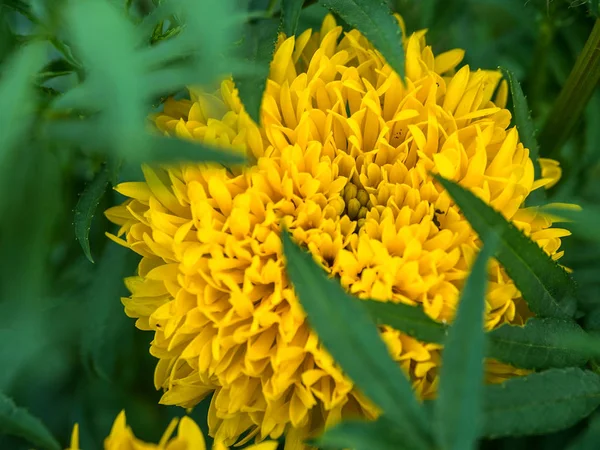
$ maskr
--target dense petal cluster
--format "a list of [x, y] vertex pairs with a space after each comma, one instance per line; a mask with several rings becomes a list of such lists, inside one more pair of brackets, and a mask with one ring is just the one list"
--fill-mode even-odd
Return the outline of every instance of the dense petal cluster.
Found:
[[[158, 444], [147, 443], [136, 438], [131, 428], [127, 426], [125, 413], [123, 410], [117, 417], [113, 425], [109, 436], [105, 440], [103, 450], [205, 450], [207, 449], [204, 437], [201, 430], [191, 418], [185, 416], [180, 419], [173, 419], [167, 428]], [[276, 450], [279, 443], [271, 441], [266, 441], [262, 443], [246, 447], [247, 450]], [[80, 450], [78, 425], [75, 425], [72, 433], [70, 447], [66, 450]], [[222, 442], [215, 442], [212, 448], [214, 450], [229, 450]], [[177, 436], [172, 435], [177, 428]]]
[[[131, 296], [123, 299], [126, 314], [137, 319], [137, 327], [155, 332], [150, 351], [159, 360], [155, 372], [156, 389], [164, 389], [162, 403], [191, 407], [213, 392], [209, 415], [210, 433], [230, 445], [246, 430], [249, 438], [280, 437], [285, 431], [290, 449], [304, 437], [351, 415], [374, 418], [379, 411], [354, 388], [309, 328], [284, 269], [280, 233], [283, 224], [348, 291], [359, 297], [421, 306], [428, 315], [439, 321], [451, 321], [456, 311], [458, 296], [481, 242], [449, 196], [431, 177], [434, 172], [459, 182], [503, 214], [557, 260], [561, 238], [569, 232], [551, 227], [551, 219], [522, 204], [532, 190], [557, 182], [561, 171], [554, 161], [541, 160], [542, 178], [534, 181], [534, 167], [505, 106], [508, 88], [498, 72], [459, 67], [464, 51], [454, 50], [435, 56], [425, 42], [425, 32], [417, 32], [405, 40], [406, 76], [404, 84], [364, 36], [355, 30], [345, 33], [329, 15], [318, 32], [307, 31], [295, 38], [279, 37], [262, 106], [260, 127], [245, 113], [232, 80], [224, 80], [216, 93], [190, 89], [190, 100], [169, 100], [153, 121], [167, 135], [205, 142], [247, 153], [254, 163], [251, 167], [231, 170], [202, 163], [143, 168], [145, 181], [120, 184], [116, 189], [130, 199], [106, 212], [109, 219], [122, 227], [113, 239], [142, 255], [137, 275], [126, 280]], [[440, 360], [440, 345], [421, 343], [393, 329], [380, 328], [391, 355], [410, 377], [419, 396], [427, 398], [435, 394]], [[517, 287], [495, 261], [490, 268], [485, 324], [488, 330], [506, 322], [520, 324], [530, 315]], [[516, 369], [490, 361], [487, 378], [492, 382], [519, 373]]]

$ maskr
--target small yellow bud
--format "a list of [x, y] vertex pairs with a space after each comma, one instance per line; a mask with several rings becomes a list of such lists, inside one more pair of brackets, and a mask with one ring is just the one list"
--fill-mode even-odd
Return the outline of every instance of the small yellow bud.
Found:
[[368, 211], [368, 209], [364, 206], [362, 206], [359, 211], [358, 213], [358, 217], [359, 219], [363, 219], [366, 218]]
[[348, 205], [351, 199], [355, 199], [357, 194], [358, 190], [357, 186], [351, 183], [350, 183], [345, 186], [344, 191], [344, 198], [346, 205]]
[[361, 190], [358, 190], [356, 197], [362, 206], [365, 206], [369, 200], [369, 196], [367, 192], [363, 189], [359, 189]]
[[361, 206], [360, 202], [355, 198], [352, 198], [347, 204], [347, 214], [350, 219], [355, 220], [357, 217], [359, 213]]

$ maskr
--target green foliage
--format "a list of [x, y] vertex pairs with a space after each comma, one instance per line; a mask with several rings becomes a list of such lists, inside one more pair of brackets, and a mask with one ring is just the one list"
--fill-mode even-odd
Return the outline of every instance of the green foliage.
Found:
[[34, 100], [33, 79], [35, 75], [40, 69], [43, 63], [43, 46], [40, 42], [29, 44], [13, 57], [12, 61], [6, 62], [11, 68], [10, 76], [5, 72], [0, 80], [0, 96], [7, 105], [11, 105], [11, 108], [0, 108], [0, 128], [2, 132], [0, 136], [0, 167], [6, 167], [6, 156], [27, 131], [32, 118], [31, 111]]
[[513, 72], [507, 69], [502, 69], [503, 74], [509, 85], [512, 97], [514, 116], [520, 139], [524, 146], [529, 149], [531, 157], [534, 163], [535, 175], [536, 180], [541, 176], [538, 160], [539, 148], [535, 135], [535, 130], [533, 122], [531, 118], [530, 112], [527, 100], [520, 85]]
[[399, 76], [404, 80], [405, 64], [401, 30], [397, 21], [392, 15], [387, 3], [379, 0], [320, 0], [323, 5], [340, 16], [346, 23], [362, 32], [382, 54], [386, 60]]
[[435, 321], [426, 314], [421, 307], [402, 304], [385, 303], [371, 300], [365, 300], [364, 305], [372, 319], [377, 325], [388, 325], [407, 334], [408, 335], [424, 342], [443, 343], [448, 329], [445, 325]]
[[600, 442], [600, 416], [596, 413], [591, 419], [589, 423], [588, 428], [570, 444], [567, 448], [567, 450], [595, 450]]
[[81, 195], [76, 207], [74, 221], [75, 234], [77, 239], [81, 245], [85, 255], [90, 262], [94, 262], [91, 252], [89, 241], [89, 234], [93, 218], [99, 203], [106, 190], [109, 179], [109, 170], [105, 164], [96, 175], [93, 180], [86, 188]]
[[[148, 113], [161, 109], [167, 97], [185, 95], [186, 85], [211, 85], [221, 77], [232, 75], [249, 116], [259, 123], [262, 97], [279, 28], [289, 35], [319, 28], [327, 7], [345, 24], [363, 31], [402, 78], [405, 69], [400, 30], [387, 5], [404, 16], [409, 32], [426, 26], [435, 54], [456, 47], [466, 48], [466, 62], [473, 68], [505, 67], [512, 94], [512, 112], [522, 140], [535, 160], [538, 147], [533, 130], [541, 129], [539, 153], [560, 156], [564, 180], [546, 193], [548, 200], [582, 204], [582, 212], [549, 205], [541, 210], [569, 220], [560, 224], [575, 235], [563, 240], [565, 255], [561, 263], [574, 270], [572, 277], [498, 214], [458, 185], [440, 179], [482, 240], [484, 252], [490, 251], [490, 239], [500, 239], [496, 255], [538, 317], [530, 318], [523, 327], [507, 325], [481, 334], [482, 287], [486, 280], [482, 253], [462, 293], [457, 322], [452, 326], [431, 320], [420, 307], [351, 298], [285, 235], [290, 275], [311, 323], [340, 366], [385, 414], [375, 422], [342, 422], [316, 440], [320, 448], [399, 449], [469, 448], [481, 433], [496, 439], [479, 441], [480, 448], [557, 448], [566, 441], [569, 449], [595, 449], [598, 445], [600, 290], [600, 252], [597, 225], [600, 221], [600, 97], [594, 81], [598, 76], [597, 24], [599, 1], [493, 0], [398, 0], [383, 3], [378, 0], [219, 0], [105, 0], [6, 0], [0, 3], [0, 244], [0, 391], [0, 449], [64, 449], [74, 422], [80, 422], [82, 448], [96, 448], [108, 432], [116, 412], [125, 407], [136, 434], [157, 441], [171, 418], [183, 410], [159, 406], [151, 375], [155, 361], [147, 354], [149, 336], [135, 331], [118, 298], [126, 293], [122, 278], [135, 272], [138, 256], [109, 242], [103, 233], [115, 231], [98, 212], [122, 200], [114, 193], [103, 195], [108, 184], [137, 178], [139, 163], [165, 164], [180, 161], [210, 161], [228, 167], [250, 163], [241, 154], [149, 132]], [[376, 329], [385, 324], [421, 341], [444, 344], [440, 399], [421, 406], [413, 396], [408, 380], [389, 357]], [[482, 356], [540, 372], [487, 387], [479, 399]], [[194, 418], [205, 428], [207, 402], [195, 409]], [[543, 191], [537, 190], [534, 204], [543, 204]], [[560, 440], [554, 435], [536, 436], [562, 429]], [[578, 281], [577, 302], [572, 279]], [[32, 413], [15, 406], [9, 396]]]
[[278, 22], [264, 20], [258, 24], [248, 25], [249, 30], [242, 44], [242, 53], [248, 62], [255, 65], [257, 69], [255, 73], [239, 76], [235, 78], [236, 85], [239, 91], [239, 94], [247, 112], [256, 123], [260, 123], [260, 110], [262, 102], [263, 93], [266, 87], [267, 78], [269, 74], [269, 67], [275, 48], [279, 27]]
[[283, 30], [287, 36], [292, 36], [296, 34], [296, 32], [304, 0], [282, 0], [282, 18]]
[[137, 258], [121, 246], [110, 246], [106, 247], [96, 270], [88, 292], [86, 292], [84, 309], [89, 318], [88, 329], [81, 342], [81, 353], [82, 361], [91, 372], [105, 380], [112, 381], [116, 372], [119, 354], [111, 350], [123, 345], [128, 340], [123, 338], [128, 334], [128, 319], [123, 314], [120, 302], [113, 301], [126, 295], [126, 289], [121, 280], [131, 274]]
[[443, 363], [440, 372], [439, 396], [435, 404], [435, 419], [438, 429], [439, 440], [444, 449], [466, 450], [474, 448], [480, 432], [480, 424], [478, 419], [481, 409], [484, 374], [483, 363], [485, 341], [483, 329], [485, 298], [487, 283], [487, 265], [496, 248], [498, 238], [492, 237], [487, 239], [471, 270], [460, 299], [456, 319], [449, 331], [442, 354]]
[[[507, 69], [502, 69], [503, 74], [509, 85], [511, 93], [514, 114], [514, 118], [519, 134], [520, 139], [524, 146], [529, 149], [530, 154], [534, 167], [534, 173], [535, 179], [539, 179], [541, 175], [540, 165], [538, 160], [539, 156], [539, 147], [535, 135], [536, 131], [531, 116], [526, 96], [524, 94], [520, 84], [516, 78], [513, 72]], [[530, 194], [527, 199], [530, 202], [539, 202], [544, 200], [545, 196], [545, 191], [541, 189], [537, 189]]]
[[500, 385], [493, 385], [486, 388], [484, 396], [484, 435], [490, 437], [529, 435], [547, 433], [562, 429], [572, 425], [589, 414], [600, 405], [600, 376], [593, 372], [575, 368], [551, 369], [546, 371], [512, 379]]
[[560, 94], [553, 105], [553, 109], [548, 117], [540, 134], [540, 143], [543, 156], [556, 158], [560, 156], [561, 147], [568, 139], [576, 128], [579, 118], [593, 95], [600, 80], [600, 18], [597, 18], [593, 29], [573, 68], [570, 73]]
[[16, 406], [11, 399], [0, 393], [0, 432], [21, 437], [42, 449], [53, 450], [60, 450], [61, 446], [52, 435], [48, 429], [44, 426], [40, 420], [32, 416], [25, 410]]
[[[358, 300], [345, 293], [339, 284], [327, 278], [326, 274], [314, 262], [312, 256], [301, 249], [294, 243], [288, 233], [283, 232], [283, 244], [287, 262], [286, 269], [308, 317], [309, 322], [316, 331], [327, 349], [348, 375], [365, 394], [381, 408], [398, 429], [411, 448], [428, 448], [431, 438], [424, 411], [417, 402], [411, 390], [409, 381], [396, 364], [390, 359], [386, 348], [369, 316]], [[348, 327], [347, 323], [352, 323], [353, 327]]]
[[[589, 338], [575, 321], [553, 318], [530, 318], [523, 327], [506, 324], [486, 334], [487, 345], [486, 356], [521, 368], [532, 369], [542, 369], [585, 365], [590, 356], [597, 354], [587, 346], [582, 349], [569, 341], [580, 342], [587, 341]], [[367, 300], [363, 302], [372, 319], [376, 324], [390, 326], [424, 342], [444, 344], [448, 333], [448, 326], [433, 320], [423, 312], [421, 308], [401, 304], [385, 303]], [[591, 319], [595, 317], [593, 312], [586, 316]]]
[[351, 420], [343, 422], [328, 430], [324, 434], [319, 437], [315, 444], [324, 449], [331, 448], [339, 449], [346, 448], [352, 448], [356, 450], [387, 450], [397, 448], [403, 440], [402, 434], [399, 434], [396, 426], [384, 417], [382, 417], [372, 422], [358, 421]]
[[600, 242], [600, 233], [598, 233], [596, 228], [600, 220], [600, 210], [596, 205], [577, 203], [583, 208], [579, 210], [550, 205], [542, 208], [543, 212], [554, 215], [572, 222], [566, 225], [570, 227], [577, 236], [590, 241]]
[[489, 354], [496, 359], [515, 366], [528, 369], [540, 369], [582, 366], [587, 362], [589, 357], [585, 352], [579, 351], [569, 344], [568, 340], [587, 336], [578, 324], [573, 321], [553, 318], [530, 318], [523, 327], [507, 325], [501, 327], [490, 332], [490, 347]]
[[543, 317], [551, 317], [568, 318], [573, 316], [576, 307], [574, 282], [568, 274], [537, 246], [499, 213], [469, 191], [449, 180], [436, 176], [436, 178], [450, 194], [481, 239], [494, 235], [498, 236], [501, 244], [495, 256], [504, 267], [519, 289], [530, 308], [537, 315]]

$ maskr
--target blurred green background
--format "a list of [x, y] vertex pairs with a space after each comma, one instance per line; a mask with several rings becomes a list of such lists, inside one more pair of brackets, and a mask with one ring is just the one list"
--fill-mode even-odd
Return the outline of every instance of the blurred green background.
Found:
[[[42, 420], [66, 447], [73, 424], [79, 422], [83, 449], [99, 449], [117, 413], [125, 408], [129, 421], [139, 438], [157, 441], [171, 417], [184, 414], [180, 408], [156, 406], [161, 395], [152, 386], [154, 359], [147, 353], [152, 334], [135, 330], [133, 321], [125, 316], [119, 298], [126, 294], [122, 278], [135, 272], [137, 257], [108, 240], [103, 233], [114, 230], [100, 212], [122, 200], [110, 188], [101, 199], [90, 230], [91, 251], [96, 263], [88, 261], [75, 237], [74, 218], [78, 198], [107, 161], [111, 167], [119, 157], [109, 141], [98, 141], [90, 129], [73, 127], [73, 134], [47, 134], [43, 125], [50, 120], [48, 105], [87, 78], [77, 69], [77, 44], [71, 55], [70, 43], [77, 32], [66, 32], [73, 20], [63, 18], [66, 2], [0, 0], [0, 80], [7, 80], [13, 67], [6, 61], [34, 35], [54, 44], [44, 46], [44, 74], [35, 77], [37, 101], [0, 98], [0, 138], [0, 390]], [[542, 126], [593, 26], [586, 2], [528, 0], [396, 0], [391, 6], [404, 17], [409, 32], [428, 27], [428, 41], [436, 53], [456, 47], [466, 49], [466, 62], [473, 68], [496, 69], [499, 65], [513, 70], [527, 95], [535, 124]], [[551, 199], [569, 199], [597, 203], [600, 199], [600, 92], [596, 92], [571, 138], [559, 153], [565, 179], [550, 192]], [[251, 11], [259, 26], [246, 28], [251, 33], [278, 19], [279, 3], [265, 0], [222, 1], [242, 19], [227, 23], [226, 8], [202, 6], [203, 0], [197, 0], [204, 25], [211, 22], [212, 28], [199, 33], [188, 53], [202, 52], [193, 69], [209, 78], [225, 72], [248, 69], [236, 54], [227, 55], [215, 69], [205, 54], [220, 54], [240, 37], [236, 35], [244, 24], [244, 13]], [[584, 298], [596, 300], [600, 294], [600, 249], [572, 237], [564, 240], [564, 264], [574, 269]], [[564, 448], [585, 423], [552, 436], [482, 442], [483, 448]], [[144, 25], [143, 17], [153, 12], [159, 1], [112, 2], [130, 15], [132, 22]], [[300, 28], [318, 28], [326, 10], [316, 3], [302, 11]], [[2, 146], [2, 134], [8, 134], [8, 124], [1, 119], [15, 107], [22, 112], [9, 126], [21, 129], [18, 139], [10, 149]], [[124, 162], [118, 178], [129, 181], [140, 177], [135, 162]], [[16, 438], [0, 437], [0, 449], [25, 449], [31, 446]], [[193, 416], [204, 428], [207, 401], [193, 411]], [[94, 39], [118, 42], [120, 35], [105, 32]], [[600, 314], [589, 316], [591, 329], [600, 329]], [[165, 22], [157, 34], [165, 34], [176, 19]], [[179, 91], [165, 88], [160, 98]], [[115, 95], [98, 88], [97, 95]], [[212, 32], [224, 39], [208, 40]], [[167, 58], [159, 61], [162, 68], [168, 67]], [[91, 39], [88, 46], [101, 45]]]

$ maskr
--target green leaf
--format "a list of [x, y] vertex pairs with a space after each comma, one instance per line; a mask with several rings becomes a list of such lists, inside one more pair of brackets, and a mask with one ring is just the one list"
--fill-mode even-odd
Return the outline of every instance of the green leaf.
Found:
[[438, 428], [438, 439], [444, 449], [466, 450], [474, 448], [480, 433], [481, 424], [476, 419], [480, 417], [484, 377], [484, 352], [485, 344], [484, 325], [485, 297], [488, 278], [488, 262], [494, 253], [498, 242], [498, 237], [493, 235], [486, 238], [485, 244], [477, 257], [469, 275], [461, 295], [455, 320], [449, 331], [445, 346], [442, 352], [442, 364], [440, 372], [439, 397], [435, 403], [435, 417]]
[[600, 242], [600, 233], [597, 232], [597, 224], [600, 223], [600, 209], [596, 206], [588, 204], [577, 203], [583, 208], [579, 210], [568, 208], [564, 208], [557, 205], [550, 205], [542, 207], [541, 210], [544, 213], [551, 214], [570, 221], [568, 227], [574, 234], [583, 239], [591, 241]]
[[[247, 160], [244, 154], [239, 153], [226, 149], [215, 147], [202, 143], [175, 138], [158, 136], [150, 138], [148, 151], [142, 156], [146, 162], [153, 162], [170, 163], [180, 161], [210, 162], [222, 164], [229, 167], [235, 165], [247, 164]], [[129, 157], [128, 160], [133, 161]]]
[[89, 0], [85, 2], [69, 2], [65, 15], [72, 40], [78, 50], [86, 70], [87, 77], [83, 87], [89, 98], [95, 98], [96, 105], [101, 112], [98, 124], [99, 132], [105, 135], [109, 143], [108, 148], [122, 155], [140, 152], [145, 146], [144, 138], [147, 112], [146, 105], [146, 84], [141, 82], [143, 73], [139, 55], [135, 50], [136, 40], [135, 29], [125, 16], [123, 10], [117, 8], [105, 1], [97, 0]]
[[32, 11], [30, 5], [26, 2], [22, 0], [4, 0], [0, 6], [5, 6], [21, 14], [33, 23], [36, 24], [40, 22], [35, 16]]
[[36, 41], [24, 47], [2, 66], [2, 76], [0, 80], [0, 97], [1, 101], [0, 114], [0, 158], [0, 167], [4, 167], [4, 160], [16, 142], [24, 136], [33, 118], [33, 111], [35, 103], [33, 82], [34, 76], [43, 65], [45, 45]]
[[584, 323], [583, 324], [584, 328], [588, 331], [595, 332], [600, 332], [600, 307], [596, 307], [596, 308], [587, 313], [584, 319]]
[[497, 233], [500, 240], [500, 245], [496, 255], [498, 260], [519, 289], [532, 312], [541, 317], [549, 317], [568, 318], [572, 317], [576, 309], [575, 286], [572, 278], [535, 243], [528, 238], [498, 212], [466, 189], [451, 181], [436, 175], [435, 177], [449, 193], [473, 228], [484, 242], [487, 237]]
[[75, 209], [74, 221], [75, 233], [76, 238], [79, 242], [88, 260], [93, 263], [94, 261], [91, 252], [89, 240], [89, 234], [92, 221], [98, 205], [107, 188], [109, 177], [109, 172], [105, 164], [96, 175], [94, 179], [85, 189], [81, 195]]
[[[576, 344], [583, 341], [588, 342], [589, 337], [574, 321], [552, 318], [531, 318], [522, 326], [504, 325], [485, 334], [488, 343], [485, 356], [522, 368], [537, 369], [558, 368], [583, 365], [592, 354], [588, 348], [593, 344]], [[387, 325], [423, 342], [444, 344], [449, 327], [432, 319], [424, 313], [420, 307], [401, 304], [386, 303], [372, 300], [362, 301], [376, 325]], [[582, 349], [579, 345], [586, 345]], [[588, 315], [585, 320], [592, 316]], [[575, 344], [570, 342], [576, 340]]]
[[[535, 179], [541, 178], [541, 171], [539, 163], [539, 148], [535, 134], [535, 129], [528, 104], [527, 100], [520, 85], [513, 72], [503, 67], [502, 71], [508, 82], [511, 92], [516, 126], [519, 132], [520, 139], [524, 146], [529, 149], [530, 155], [534, 168], [534, 175]], [[527, 201], [542, 202], [545, 197], [545, 189], [537, 189], [527, 197]]]
[[60, 450], [61, 446], [50, 432], [40, 420], [31, 415], [25, 410], [16, 406], [12, 400], [0, 392], [0, 434], [18, 436], [43, 449], [56, 450]]
[[253, 120], [260, 125], [260, 114], [263, 96], [265, 90], [270, 68], [270, 63], [272, 59], [278, 34], [278, 30], [279, 24], [274, 21], [269, 21], [265, 20], [256, 25], [247, 25], [243, 43], [241, 49], [244, 60], [256, 67], [256, 73], [234, 76], [235, 85], [238, 89], [240, 97], [245, 109]]
[[52, 61], [44, 66], [42, 70], [38, 75], [38, 81], [43, 82], [53, 78], [68, 75], [75, 73], [75, 68], [69, 62], [64, 59], [58, 59]]
[[590, 420], [587, 427], [567, 448], [567, 450], [597, 450], [600, 439], [600, 414], [596, 413]]
[[[128, 153], [123, 156], [123, 160], [130, 163], [171, 163], [184, 161], [189, 162], [211, 162], [221, 164], [228, 167], [248, 163], [247, 159], [244, 154], [204, 144], [199, 142], [164, 136], [150, 135], [144, 132], [144, 137], [146, 141], [146, 147], [137, 152]], [[90, 147], [90, 140], [98, 149], [107, 144], [107, 138], [94, 120], [80, 121], [68, 120], [52, 122], [46, 129], [46, 136], [50, 139], [55, 139], [73, 144], [84, 144]]]
[[397, 304], [372, 300], [365, 300], [363, 303], [371, 318], [377, 325], [388, 325], [418, 340], [425, 342], [443, 344], [449, 327], [432, 319], [425, 313], [421, 307], [402, 304]]
[[487, 386], [484, 396], [484, 435], [490, 438], [543, 434], [567, 428], [587, 416], [600, 405], [600, 377], [594, 373], [577, 368], [553, 369], [523, 377], [513, 378], [499, 385]]
[[403, 81], [405, 74], [405, 55], [402, 40], [401, 28], [386, 2], [369, 0], [321, 0], [322, 5], [337, 14], [352, 27], [360, 30], [382, 55]]
[[588, 356], [585, 352], [579, 351], [569, 344], [567, 340], [579, 337], [585, 337], [585, 333], [582, 328], [573, 321], [553, 318], [530, 318], [523, 327], [519, 326], [504, 325], [494, 330], [489, 333], [489, 355], [501, 361], [521, 368], [532, 369], [560, 368], [574, 366], [582, 366], [587, 362]]
[[[555, 158], [559, 155], [562, 148], [575, 131], [582, 120], [582, 116], [586, 106], [592, 97], [600, 81], [600, 18], [596, 18], [594, 26], [569, 75], [553, 105], [545, 121], [539, 136], [540, 147], [542, 156]], [[576, 146], [576, 154], [572, 157], [579, 159], [583, 157], [584, 146]]]
[[123, 278], [131, 274], [140, 259], [136, 254], [121, 246], [109, 244], [105, 246], [103, 254], [99, 261], [90, 286], [84, 297], [85, 306], [85, 313], [88, 318], [81, 342], [81, 354], [85, 367], [101, 378], [109, 381], [114, 379], [119, 354], [123, 351], [127, 340], [127, 333], [131, 331], [129, 319], [123, 313], [123, 305], [116, 300], [128, 294], [122, 282]]
[[305, 0], [282, 0], [282, 20], [283, 30], [286, 36], [290, 37], [295, 35], [297, 29], [301, 11]]
[[403, 447], [404, 439], [402, 435], [397, 432], [397, 427], [384, 417], [380, 417], [375, 421], [371, 422], [351, 420], [343, 422], [329, 429], [315, 441], [314, 445], [319, 448], [351, 448], [355, 450], [396, 450]]
[[324, 346], [361, 391], [383, 410], [390, 420], [394, 422], [411, 448], [430, 448], [432, 441], [426, 415], [413, 394], [409, 380], [399, 367], [390, 357], [387, 349], [376, 328], [359, 300], [347, 294], [336, 281], [328, 279], [325, 273], [315, 262], [310, 254], [305, 252], [293, 242], [288, 232], [284, 232], [282, 237], [288, 275], [307, 315], [309, 323], [316, 332]]

